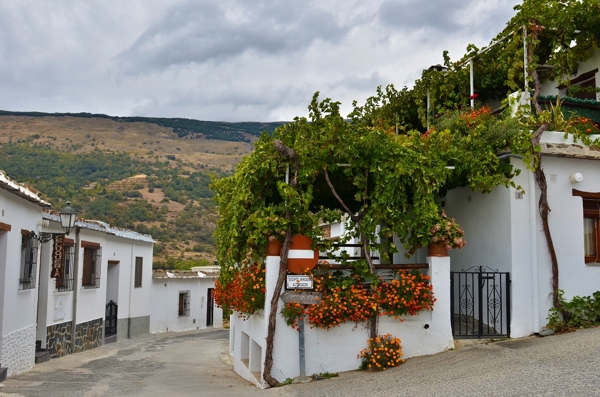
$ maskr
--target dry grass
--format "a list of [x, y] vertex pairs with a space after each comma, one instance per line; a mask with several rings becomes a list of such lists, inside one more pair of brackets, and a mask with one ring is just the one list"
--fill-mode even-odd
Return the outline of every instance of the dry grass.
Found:
[[[42, 144], [48, 144], [55, 149], [65, 151], [90, 151], [96, 149], [126, 152], [143, 159], [165, 161], [167, 155], [175, 155], [178, 163], [188, 163], [192, 169], [201, 165], [230, 170], [253, 148], [251, 143], [233, 142], [205, 139], [192, 139], [178, 138], [171, 128], [162, 127], [155, 124], [139, 122], [133, 123], [116, 121], [100, 118], [52, 117], [0, 116], [0, 142], [19, 141], [35, 135], [41, 136], [35, 142]], [[256, 138], [249, 136], [252, 141]]]

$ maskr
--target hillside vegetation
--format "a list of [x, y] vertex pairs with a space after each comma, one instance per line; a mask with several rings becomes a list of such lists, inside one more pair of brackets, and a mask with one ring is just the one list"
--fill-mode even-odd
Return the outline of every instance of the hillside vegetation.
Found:
[[209, 187], [211, 179], [229, 175], [241, 158], [251, 150], [256, 130], [243, 128], [246, 123], [228, 123], [194, 122], [212, 124], [230, 124], [243, 136], [243, 140], [208, 139], [202, 134], [182, 136], [172, 128], [152, 122], [114, 120], [109, 117], [58, 116], [21, 116], [0, 116], [0, 167], [11, 178], [41, 193], [41, 197], [50, 201], [55, 209], [61, 209], [69, 199], [83, 218], [101, 220], [116, 226], [151, 234], [157, 242], [155, 246], [155, 267], [184, 267], [213, 261], [216, 249], [213, 237], [218, 211], [212, 199], [213, 194]]
[[195, 138], [202, 136], [208, 139], [231, 141], [236, 141], [251, 142], [247, 134], [257, 137], [264, 131], [272, 134], [276, 127], [285, 124], [282, 122], [272, 122], [268, 123], [250, 122], [235, 122], [237, 123], [223, 122], [205, 121], [183, 118], [164, 118], [142, 117], [120, 117], [101, 114], [81, 113], [55, 113], [0, 111], [0, 116], [50, 117], [67, 117], [101, 119], [106, 119], [119, 122], [133, 123], [138, 122], [153, 124], [163, 127], [171, 128], [180, 138], [186, 137]]

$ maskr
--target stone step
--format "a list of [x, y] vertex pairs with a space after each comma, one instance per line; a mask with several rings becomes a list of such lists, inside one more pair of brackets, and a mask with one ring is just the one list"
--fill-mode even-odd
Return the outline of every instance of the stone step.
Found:
[[38, 364], [43, 363], [49, 361], [51, 357], [50, 352], [50, 351], [43, 349], [41, 350], [36, 352], [35, 355], [35, 363]]

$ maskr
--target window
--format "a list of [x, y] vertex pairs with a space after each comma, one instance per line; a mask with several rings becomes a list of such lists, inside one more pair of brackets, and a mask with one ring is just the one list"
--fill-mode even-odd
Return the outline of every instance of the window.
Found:
[[96, 288], [100, 287], [101, 252], [100, 244], [82, 241], [82, 246], [84, 249], [83, 268], [82, 283], [83, 289]]
[[179, 294], [178, 317], [184, 317], [189, 316], [190, 308], [190, 291], [180, 291]]
[[72, 274], [75, 257], [74, 242], [72, 239], [65, 239], [63, 249], [63, 265], [62, 269], [60, 269], [58, 277], [55, 278], [56, 282], [56, 291], [73, 291], [73, 278]]
[[20, 281], [20, 289], [31, 289], [36, 287], [36, 273], [38, 242], [27, 230], [22, 230], [21, 247]]
[[143, 262], [143, 258], [141, 257], [136, 257], [135, 268], [135, 280], [134, 287], [137, 288], [142, 287], [142, 278]]
[[600, 234], [600, 200], [583, 199], [584, 213], [584, 247], [585, 263], [599, 262], [599, 258], [600, 246], [599, 242]]
[[598, 71], [598, 68], [590, 71], [582, 74], [574, 79], [570, 80], [570, 86], [568, 90], [568, 95], [576, 98], [583, 99], [587, 99], [596, 100], [597, 97], [596, 92], [596, 83], [595, 76]]
[[584, 226], [583, 230], [584, 252], [585, 263], [595, 263], [600, 262], [600, 193], [592, 193], [584, 192], [573, 189], [573, 195], [582, 197], [583, 203], [583, 220]]

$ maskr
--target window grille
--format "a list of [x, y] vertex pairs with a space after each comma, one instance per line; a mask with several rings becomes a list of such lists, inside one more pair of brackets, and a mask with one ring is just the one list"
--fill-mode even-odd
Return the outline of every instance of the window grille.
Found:
[[84, 289], [99, 288], [100, 286], [101, 255], [101, 248], [84, 247], [84, 261], [83, 265], [82, 286]]
[[23, 230], [22, 235], [21, 252], [20, 275], [20, 289], [24, 290], [27, 289], [32, 289], [36, 287], [38, 240], [33, 237], [29, 232]]
[[189, 316], [190, 310], [190, 291], [180, 291], [179, 294], [178, 317], [184, 317]]
[[65, 245], [64, 248], [63, 261], [64, 259], [63, 268], [63, 273], [62, 277], [56, 277], [56, 292], [73, 291], [73, 268], [75, 261], [75, 251], [73, 245]]

